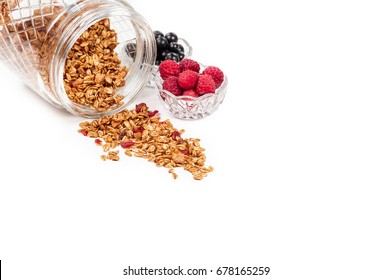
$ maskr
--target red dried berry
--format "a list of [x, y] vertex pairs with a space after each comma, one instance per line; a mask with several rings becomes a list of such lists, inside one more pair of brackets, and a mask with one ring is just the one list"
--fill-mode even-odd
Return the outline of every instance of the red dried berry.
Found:
[[172, 94], [176, 96], [180, 96], [183, 92], [178, 83], [178, 77], [172, 76], [171, 76], [164, 81], [162, 87], [163, 89], [168, 91], [172, 93]]
[[174, 131], [172, 134], [172, 136], [173, 140], [177, 141], [181, 140], [181, 135], [178, 131]]
[[183, 72], [187, 70], [191, 70], [196, 72], [199, 73], [200, 71], [200, 67], [199, 63], [191, 59], [185, 58], [179, 63], [180, 71]]
[[216, 88], [220, 87], [224, 80], [224, 73], [217, 67], [213, 66], [209, 66], [203, 71], [203, 75], [204, 74], [210, 75], [213, 79], [215, 83], [216, 87]]
[[194, 88], [197, 84], [199, 76], [199, 73], [195, 73], [197, 72], [190, 70], [186, 70], [180, 74], [178, 78], [178, 83], [181, 88], [185, 90], [189, 90]]
[[163, 80], [164, 80], [171, 76], [178, 76], [180, 72], [180, 67], [176, 61], [172, 60], [165, 60], [160, 64], [159, 69], [160, 75]]
[[141, 104], [137, 104], [135, 107], [136, 113], [140, 113], [143, 109], [144, 108], [145, 108], [147, 109], [147, 105], [144, 103], [139, 103]]
[[142, 127], [138, 127], [138, 128], [132, 131], [135, 133], [139, 132], [142, 133], [143, 133], [144, 129], [145, 131], [144, 127], [140, 126]]
[[89, 135], [88, 134], [88, 131], [86, 129], [82, 129], [78, 131], [85, 136]]
[[95, 144], [97, 145], [101, 145], [102, 144], [102, 140], [98, 139], [95, 139]]
[[189, 150], [185, 149], [186, 150], [180, 150], [181, 153], [185, 155], [189, 155]]
[[196, 87], [196, 91], [199, 95], [203, 95], [209, 93], [215, 93], [216, 88], [215, 83], [213, 79], [210, 75], [208, 75], [202, 74], [204, 75], [200, 75], [197, 86]]
[[153, 110], [155, 111], [148, 111], [148, 115], [150, 118], [155, 116], [155, 115], [159, 113], [159, 111], [157, 110]]
[[124, 141], [120, 143], [120, 144], [123, 149], [127, 149], [135, 145], [135, 142], [131, 141]]

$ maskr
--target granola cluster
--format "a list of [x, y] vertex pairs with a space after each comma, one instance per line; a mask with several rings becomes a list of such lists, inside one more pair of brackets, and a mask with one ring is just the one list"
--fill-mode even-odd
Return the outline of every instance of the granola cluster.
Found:
[[123, 105], [122, 100], [125, 96], [116, 93], [117, 89], [125, 85], [125, 77], [128, 71], [124, 65], [123, 67], [117, 53], [114, 50], [118, 44], [117, 34], [114, 29], [110, 29], [110, 23], [109, 19], [104, 19], [93, 25], [83, 32], [70, 51], [67, 56], [64, 73], [64, 86], [67, 94], [70, 100], [77, 104], [89, 106], [100, 112], [108, 111]]
[[103, 148], [105, 154], [100, 157], [104, 160], [110, 160], [117, 161], [120, 159], [118, 146], [122, 148], [127, 156], [134, 156], [147, 159], [160, 167], [166, 167], [175, 179], [178, 177], [173, 168], [181, 167], [192, 174], [194, 179], [200, 180], [207, 176], [209, 172], [213, 171], [213, 167], [205, 167], [206, 157], [204, 153], [205, 149], [200, 146], [200, 139], [192, 138], [182, 138], [184, 131], [175, 129], [169, 120], [161, 121], [159, 116], [157, 116], [158, 111], [150, 111], [146, 104], [142, 103], [137, 105], [135, 109], [131, 110], [124, 110], [119, 113], [110, 116], [106, 116], [90, 122], [86, 121], [81, 123], [79, 132], [88, 137], [96, 138], [95, 143]]

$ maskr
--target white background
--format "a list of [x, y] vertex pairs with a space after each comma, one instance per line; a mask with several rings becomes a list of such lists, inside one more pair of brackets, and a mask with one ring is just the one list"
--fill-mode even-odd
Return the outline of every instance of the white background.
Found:
[[[207, 163], [217, 169], [202, 182], [195, 182], [188, 173], [180, 172], [176, 181], [167, 172], [142, 159], [124, 157], [118, 162], [100, 161], [101, 150], [90, 140], [77, 133], [78, 125], [83, 119], [55, 109], [24, 86], [15, 76], [2, 66], [0, 80], [2, 99], [1, 117], [0, 250], [4, 279], [176, 279], [172, 277], [122, 277], [122, 268], [146, 266], [151, 268], [174, 267], [216, 269], [220, 266], [270, 266], [272, 272], [264, 279], [392, 279], [391, 189], [392, 185], [391, 81], [392, 69], [392, 6], [390, 1], [220, 1], [134, 1], [131, 5], [149, 21], [153, 29], [176, 32], [194, 46], [194, 58], [204, 63], [221, 67], [230, 79], [227, 98], [215, 114], [201, 121], [183, 121], [172, 119], [175, 126], [186, 130], [185, 137], [199, 137], [207, 151]], [[161, 111], [163, 118], [171, 117], [161, 108], [154, 90], [145, 90], [137, 100]], [[178, 277], [178, 279], [262, 279], [264, 277], [219, 277], [211, 273], [208, 277]]]

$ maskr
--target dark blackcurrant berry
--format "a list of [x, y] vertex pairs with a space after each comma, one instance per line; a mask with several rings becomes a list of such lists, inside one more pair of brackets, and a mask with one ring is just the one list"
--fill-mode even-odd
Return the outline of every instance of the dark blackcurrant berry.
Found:
[[171, 42], [169, 48], [172, 52], [176, 52], [176, 53], [180, 52], [184, 52], [184, 49], [182, 45], [175, 42]]
[[185, 52], [184, 47], [180, 44], [179, 43], [177, 47], [178, 51], [183, 52]]
[[163, 61], [164, 59], [170, 51], [168, 50], [163, 50], [160, 54], [160, 56], [162, 57]]
[[185, 57], [185, 56], [184, 52], [178, 52], [179, 57], [180, 61], [184, 59]]
[[171, 52], [167, 54], [165, 58], [165, 60], [173, 60], [177, 62], [179, 62], [180, 61], [179, 56], [177, 53]]
[[175, 33], [171, 32], [170, 32], [166, 34], [165, 37], [169, 43], [173, 42], [177, 42], [178, 41], [178, 37]]
[[167, 49], [169, 45], [169, 44], [166, 38], [164, 37], [158, 37], [156, 40], [156, 44], [158, 49], [161, 50]]
[[154, 31], [154, 34], [155, 38], [162, 37], [164, 37], [164, 34], [160, 31], [156, 30], [158, 31]]
[[125, 51], [129, 57], [134, 58], [135, 58], [136, 54], [136, 43], [128, 43], [126, 46]]

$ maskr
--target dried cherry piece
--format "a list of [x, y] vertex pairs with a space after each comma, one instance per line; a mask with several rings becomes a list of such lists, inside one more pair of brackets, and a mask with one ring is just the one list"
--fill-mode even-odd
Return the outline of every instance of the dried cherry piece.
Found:
[[174, 131], [172, 134], [172, 136], [173, 140], [177, 141], [181, 140], [181, 135], [178, 131]]
[[160, 112], [157, 110], [153, 110], [155, 111], [148, 111], [148, 115], [150, 118], [154, 116]]
[[123, 149], [127, 149], [135, 145], [135, 142], [131, 141], [124, 141], [120, 143], [120, 144]]
[[137, 104], [135, 108], [136, 109], [136, 113], [140, 113], [144, 107], [147, 108], [147, 105], [144, 103], [139, 103], [141, 104]]
[[79, 132], [85, 136], [89, 135], [88, 134], [88, 131], [85, 129], [81, 129]]
[[132, 131], [135, 133], [139, 133], [137, 132], [143, 133], [144, 129], [145, 130], [143, 126], [139, 127], [136, 129]]

